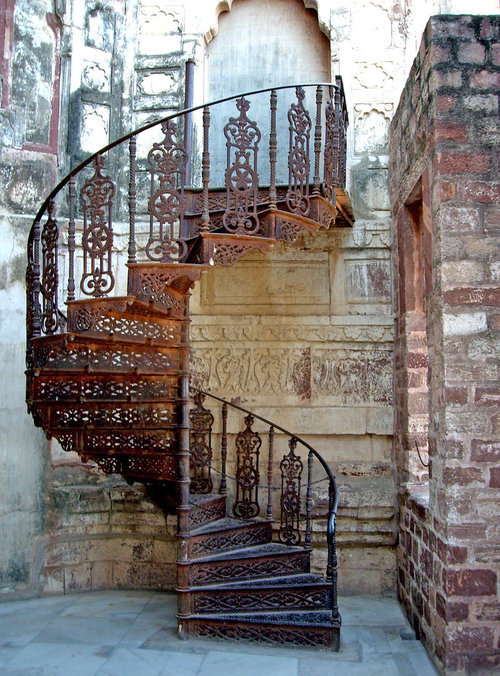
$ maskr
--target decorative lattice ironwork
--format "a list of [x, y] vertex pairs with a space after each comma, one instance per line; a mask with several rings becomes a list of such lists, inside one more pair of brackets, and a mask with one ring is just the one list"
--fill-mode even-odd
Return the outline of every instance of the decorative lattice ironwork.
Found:
[[187, 254], [187, 246], [181, 235], [184, 220], [185, 206], [184, 190], [187, 156], [184, 148], [177, 140], [177, 125], [170, 120], [162, 123], [162, 131], [165, 138], [159, 143], [154, 143], [152, 148], [148, 154], [148, 161], [151, 178], [151, 191], [148, 203], [148, 211], [150, 215], [150, 226], [149, 237], [146, 247], [146, 253], [149, 259], [158, 262], [183, 261]]
[[280, 464], [281, 476], [281, 495], [280, 502], [281, 514], [279, 536], [280, 541], [289, 545], [294, 545], [300, 543], [301, 537], [299, 528], [300, 520], [300, 500], [301, 478], [303, 468], [303, 464], [300, 458], [295, 453], [297, 441], [293, 436], [289, 441], [289, 453], [284, 456]]
[[333, 95], [332, 89], [325, 108], [325, 136], [324, 159], [324, 174], [323, 193], [326, 198], [330, 200], [334, 197], [333, 184], [336, 159], [336, 132], [335, 113]]
[[203, 407], [204, 395], [200, 392], [196, 392], [194, 399], [195, 406], [191, 410], [189, 415], [191, 426], [190, 436], [191, 468], [191, 477], [190, 492], [205, 494], [212, 492], [213, 484], [211, 477], [212, 445], [211, 437], [214, 418], [212, 413]]
[[57, 221], [54, 216], [55, 206], [52, 200], [49, 205], [48, 218], [42, 230], [41, 236], [42, 252], [42, 278], [40, 287], [42, 298], [41, 329], [44, 334], [48, 335], [52, 335], [56, 333], [59, 327], [58, 300], [58, 275], [57, 264], [59, 231]]
[[237, 100], [237, 109], [241, 112], [238, 118], [231, 117], [224, 128], [224, 134], [227, 140], [227, 167], [225, 175], [226, 195], [226, 208], [223, 218], [223, 223], [226, 230], [233, 233], [254, 234], [259, 230], [259, 220], [257, 212], [258, 192], [258, 175], [257, 170], [258, 148], [261, 137], [261, 133], [257, 126], [256, 122], [250, 121], [247, 116], [250, 105], [249, 101], [243, 97]]
[[84, 294], [96, 297], [104, 296], [113, 289], [115, 281], [112, 269], [112, 248], [113, 242], [112, 213], [113, 199], [115, 192], [115, 186], [109, 177], [103, 176], [104, 158], [98, 154], [93, 161], [94, 175], [86, 181], [81, 191], [81, 196], [83, 204], [83, 229], [82, 242], [84, 271], [80, 283], [81, 290]]
[[287, 205], [290, 211], [304, 215], [309, 214], [309, 174], [310, 166], [309, 151], [310, 133], [312, 125], [310, 115], [304, 106], [305, 90], [301, 87], [296, 88], [297, 103], [292, 104], [288, 112], [289, 130], [289, 153], [288, 157], [289, 177], [289, 185], [286, 200]]
[[246, 429], [238, 434], [235, 441], [237, 457], [236, 483], [237, 485], [235, 502], [233, 508], [234, 515], [239, 518], [252, 518], [258, 515], [259, 511], [258, 496], [258, 490], [260, 478], [259, 473], [259, 455], [262, 442], [260, 435], [251, 429], [255, 418], [251, 415], [246, 415], [245, 420]]

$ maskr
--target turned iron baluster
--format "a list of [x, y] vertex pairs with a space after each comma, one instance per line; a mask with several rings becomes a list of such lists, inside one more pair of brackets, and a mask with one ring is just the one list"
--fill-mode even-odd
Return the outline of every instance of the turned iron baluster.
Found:
[[269, 430], [269, 442], [268, 463], [267, 482], [268, 480], [267, 497], [267, 504], [266, 519], [270, 521], [273, 519], [272, 512], [272, 503], [273, 481], [273, 458], [274, 440], [274, 436], [275, 430], [273, 424]]
[[75, 301], [75, 289], [74, 261], [76, 244], [75, 235], [76, 232], [74, 206], [75, 208], [75, 179], [72, 175], [69, 180], [69, 210], [68, 233], [68, 275], [67, 298], [68, 302]]
[[228, 407], [226, 402], [224, 402], [222, 408], [222, 425], [221, 448], [221, 476], [219, 490], [219, 494], [225, 496], [227, 493], [226, 465], [227, 459], [227, 423]]
[[128, 257], [128, 262], [132, 263], [136, 262], [136, 241], [135, 228], [136, 206], [136, 142], [137, 136], [132, 136], [129, 141], [129, 190], [128, 194], [129, 202], [129, 234]]
[[236, 485], [236, 498], [233, 507], [233, 512], [236, 517], [246, 519], [255, 517], [259, 514], [258, 491], [260, 479], [259, 470], [259, 458], [261, 442], [260, 435], [251, 429], [254, 422], [254, 416], [250, 414], [245, 417], [246, 429], [238, 434], [235, 441], [237, 456]]
[[338, 139], [336, 139], [336, 122], [334, 94], [334, 87], [329, 87], [329, 97], [325, 107], [325, 135], [324, 158], [324, 169], [323, 192], [325, 198], [332, 200], [334, 197], [333, 185], [334, 179], [334, 172], [336, 172], [336, 154], [338, 146]]
[[308, 456], [307, 490], [306, 493], [306, 530], [304, 543], [306, 547], [309, 547], [311, 543], [311, 518], [312, 496], [312, 475], [313, 459], [313, 455], [312, 451], [309, 451]]
[[200, 232], [210, 232], [209, 198], [210, 166], [209, 140], [210, 118], [210, 108], [206, 105], [203, 110], [203, 141], [202, 164], [202, 211]]

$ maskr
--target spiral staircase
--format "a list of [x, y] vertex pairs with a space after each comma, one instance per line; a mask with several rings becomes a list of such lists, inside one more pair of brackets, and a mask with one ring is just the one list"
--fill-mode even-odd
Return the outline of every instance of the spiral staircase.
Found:
[[[347, 116], [341, 80], [334, 84], [281, 87], [226, 99], [236, 103], [236, 113], [223, 128], [227, 160], [223, 189], [210, 184], [210, 151], [219, 140], [210, 138], [210, 115], [217, 103], [187, 110], [144, 127], [106, 147], [73, 170], [48, 196], [33, 223], [28, 242], [27, 293], [27, 404], [36, 424], [66, 450], [78, 452], [84, 462], [94, 461], [105, 473], [121, 474], [128, 482], [143, 482], [175, 508], [178, 516], [178, 621], [180, 637], [195, 635], [339, 648], [341, 618], [337, 606], [337, 573], [335, 535], [337, 492], [334, 478], [322, 457], [297, 435], [217, 397], [189, 389], [189, 291], [208, 267], [233, 265], [250, 250], [266, 253], [275, 242], [295, 242], [302, 232], [352, 224], [350, 204], [344, 189]], [[310, 573], [312, 498], [315, 462], [328, 486], [326, 577]], [[288, 130], [288, 184], [277, 183], [278, 133], [278, 92], [296, 98], [286, 111]], [[197, 112], [201, 112], [200, 186], [186, 180], [191, 156], [182, 139]], [[252, 95], [269, 96], [267, 185], [261, 185], [263, 132], [251, 118]], [[245, 413], [244, 428], [236, 434], [234, 450], [228, 442], [227, 406]], [[159, 128], [163, 137], [146, 154], [137, 153], [139, 135]], [[273, 448], [276, 429], [289, 439], [289, 449], [279, 464], [278, 482]], [[127, 215], [128, 259], [117, 256], [115, 240]], [[222, 411], [222, 430], [215, 431], [213, 413], [205, 406], [207, 398]], [[226, 474], [227, 454], [235, 452], [236, 477]], [[315, 109], [314, 123], [305, 105], [307, 92], [313, 92]], [[256, 418], [269, 431], [265, 454], [262, 433], [253, 429]], [[220, 439], [220, 468], [214, 466], [214, 439]], [[119, 167], [116, 180], [109, 177], [105, 163]], [[267, 458], [267, 485], [258, 466]], [[63, 285], [66, 293], [64, 313], [60, 307]], [[267, 491], [267, 508], [263, 516], [262, 495]]]

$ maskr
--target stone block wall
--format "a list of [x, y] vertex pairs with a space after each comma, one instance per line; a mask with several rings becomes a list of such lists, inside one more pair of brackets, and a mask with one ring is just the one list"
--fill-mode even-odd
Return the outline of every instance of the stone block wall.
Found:
[[[396, 458], [400, 483], [401, 535], [398, 551], [398, 593], [408, 615], [444, 673], [489, 673], [500, 665], [500, 622], [498, 592], [500, 537], [498, 529], [498, 481], [499, 323], [498, 256], [500, 233], [498, 143], [499, 139], [500, 43], [500, 17], [443, 16], [430, 19], [391, 128], [391, 188], [395, 228], [394, 264], [400, 275], [395, 289], [398, 318], [396, 344]], [[415, 469], [413, 441], [426, 431], [418, 422], [418, 415], [427, 415], [430, 481], [427, 493], [423, 473]], [[427, 371], [428, 401], [415, 399], [415, 367], [419, 364]], [[428, 351], [427, 367], [423, 354]]]

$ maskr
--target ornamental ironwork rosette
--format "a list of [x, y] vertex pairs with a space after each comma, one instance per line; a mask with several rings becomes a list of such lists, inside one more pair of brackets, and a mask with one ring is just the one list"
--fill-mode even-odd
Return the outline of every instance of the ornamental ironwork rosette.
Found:
[[223, 218], [224, 227], [228, 232], [243, 234], [255, 234], [259, 228], [259, 221], [257, 210], [259, 177], [257, 172], [258, 146], [261, 139], [261, 133], [257, 126], [256, 122], [250, 121], [247, 116], [250, 105], [249, 101], [243, 97], [236, 101], [237, 108], [240, 113], [238, 118], [231, 117], [224, 127], [224, 134], [226, 138], [227, 156], [227, 168], [225, 174], [226, 196], [226, 208]]
[[148, 202], [148, 210], [150, 217], [150, 228], [148, 241], [146, 245], [146, 253], [149, 259], [158, 262], [166, 262], [183, 261], [187, 254], [187, 246], [182, 236], [186, 206], [185, 202], [184, 189], [187, 159], [186, 151], [177, 138], [177, 125], [170, 120], [161, 124], [164, 139], [160, 142], [153, 145], [147, 157], [151, 179], [151, 190]]

